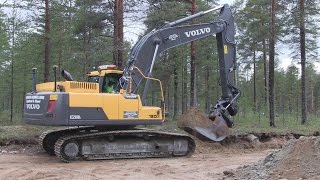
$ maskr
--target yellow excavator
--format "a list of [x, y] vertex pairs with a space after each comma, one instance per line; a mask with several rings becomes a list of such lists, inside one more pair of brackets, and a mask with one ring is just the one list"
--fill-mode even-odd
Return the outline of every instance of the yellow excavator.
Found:
[[[152, 77], [152, 72], [157, 58], [163, 52], [174, 47], [207, 37], [216, 36], [219, 57], [220, 83], [222, 90], [222, 95], [215, 105], [210, 111], [207, 126], [184, 127], [183, 129], [192, 134], [201, 136], [214, 141], [222, 141], [228, 134], [220, 129], [230, 129], [233, 124], [230, 116], [234, 116], [237, 112], [236, 101], [241, 93], [233, 84], [233, 75], [235, 68], [235, 48], [234, 37], [235, 33], [234, 22], [231, 10], [228, 4], [220, 7], [201, 12], [169, 23], [158, 29], [153, 30], [141, 38], [132, 49], [127, 63], [123, 70], [119, 70], [115, 65], [104, 65], [87, 74], [88, 78], [86, 82], [75, 81], [67, 71], [62, 70], [62, 75], [67, 81], [56, 81], [56, 68], [54, 82], [36, 84], [36, 70], [33, 68], [33, 79], [32, 92], [26, 94], [24, 108], [24, 119], [27, 124], [50, 126], [63, 126], [67, 128], [46, 131], [40, 137], [40, 144], [46, 152], [56, 156], [65, 162], [83, 159], [87, 160], [133, 158], [190, 156], [195, 148], [195, 142], [190, 136], [183, 134], [163, 132], [150, 129], [138, 128], [138, 125], [162, 125], [165, 118], [165, 104], [160, 80]], [[146, 105], [148, 89], [152, 80], [157, 84], [161, 95], [158, 106], [150, 106]], [[216, 10], [220, 10], [219, 17], [213, 22], [189, 25], [185, 23], [192, 19], [209, 13]], [[143, 89], [143, 95], [139, 94]], [[143, 84], [144, 88], [140, 89]]]

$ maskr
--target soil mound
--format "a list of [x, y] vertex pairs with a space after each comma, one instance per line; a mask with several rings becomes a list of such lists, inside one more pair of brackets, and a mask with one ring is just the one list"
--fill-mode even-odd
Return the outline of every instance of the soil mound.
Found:
[[210, 126], [210, 119], [203, 113], [197, 109], [196, 108], [192, 108], [185, 113], [180, 116], [177, 122], [177, 126], [182, 129], [186, 127], [191, 127], [189, 128], [198, 127], [206, 127]]
[[320, 179], [320, 137], [301, 137], [298, 139], [290, 140], [285, 144], [283, 148], [277, 151], [270, 154], [262, 161], [252, 166], [243, 167], [233, 174], [236, 175], [231, 179], [235, 178], [244, 179]]
[[[229, 129], [227, 125], [223, 122], [223, 124], [221, 120], [215, 120], [213, 121], [208, 118], [207, 115], [195, 108], [192, 108], [178, 118], [177, 125], [179, 128], [198, 138], [202, 140], [208, 140], [206, 137], [213, 135], [217, 137], [217, 138], [212, 138], [214, 139], [208, 138], [212, 140], [215, 139], [219, 139], [218, 137], [224, 137], [228, 135], [229, 135]], [[199, 129], [203, 129], [201, 128], [208, 130], [209, 134], [205, 135], [204, 135], [202, 131], [200, 134]], [[225, 138], [220, 138], [223, 139]]]

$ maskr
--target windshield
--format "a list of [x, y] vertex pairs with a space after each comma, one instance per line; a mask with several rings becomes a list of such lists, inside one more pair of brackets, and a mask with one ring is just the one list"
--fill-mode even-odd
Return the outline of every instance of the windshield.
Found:
[[99, 76], [88, 76], [88, 78], [87, 82], [90, 82], [99, 83]]

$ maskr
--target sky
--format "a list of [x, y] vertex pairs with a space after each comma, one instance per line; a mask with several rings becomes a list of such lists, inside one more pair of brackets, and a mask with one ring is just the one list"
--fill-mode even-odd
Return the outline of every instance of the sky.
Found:
[[[135, 21], [131, 22], [132, 20], [125, 19], [124, 35], [125, 39], [133, 44], [135, 44], [137, 41], [139, 37], [145, 30], [146, 29], [143, 23], [143, 18], [139, 21]], [[279, 44], [276, 48], [276, 52], [279, 54], [278, 58], [280, 62], [280, 67], [286, 69], [292, 63], [292, 59], [290, 56], [290, 52], [289, 47]], [[236, 0], [220, 0], [220, 4], [231, 4]], [[320, 72], [320, 63], [316, 63], [317, 71]], [[11, 2], [14, 0], [0, 0], [0, 3], [7, 2]], [[140, 11], [145, 11], [147, 7], [143, 7], [145, 8], [145, 10], [140, 7], [139, 8]], [[320, 47], [320, 37], [319, 40], [318, 46]]]
[[235, 0], [220, 0], [220, 4], [232, 4], [234, 1]]

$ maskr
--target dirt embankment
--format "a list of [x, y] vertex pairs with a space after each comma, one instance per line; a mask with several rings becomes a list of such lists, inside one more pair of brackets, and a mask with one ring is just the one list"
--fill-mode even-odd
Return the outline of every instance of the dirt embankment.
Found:
[[245, 166], [229, 174], [230, 177], [226, 179], [275, 179], [320, 179], [320, 137], [313, 136], [311, 137], [303, 137], [303, 136], [298, 139], [293, 139], [287, 142], [282, 148], [277, 151], [271, 153], [263, 160], [253, 165], [249, 166]]

